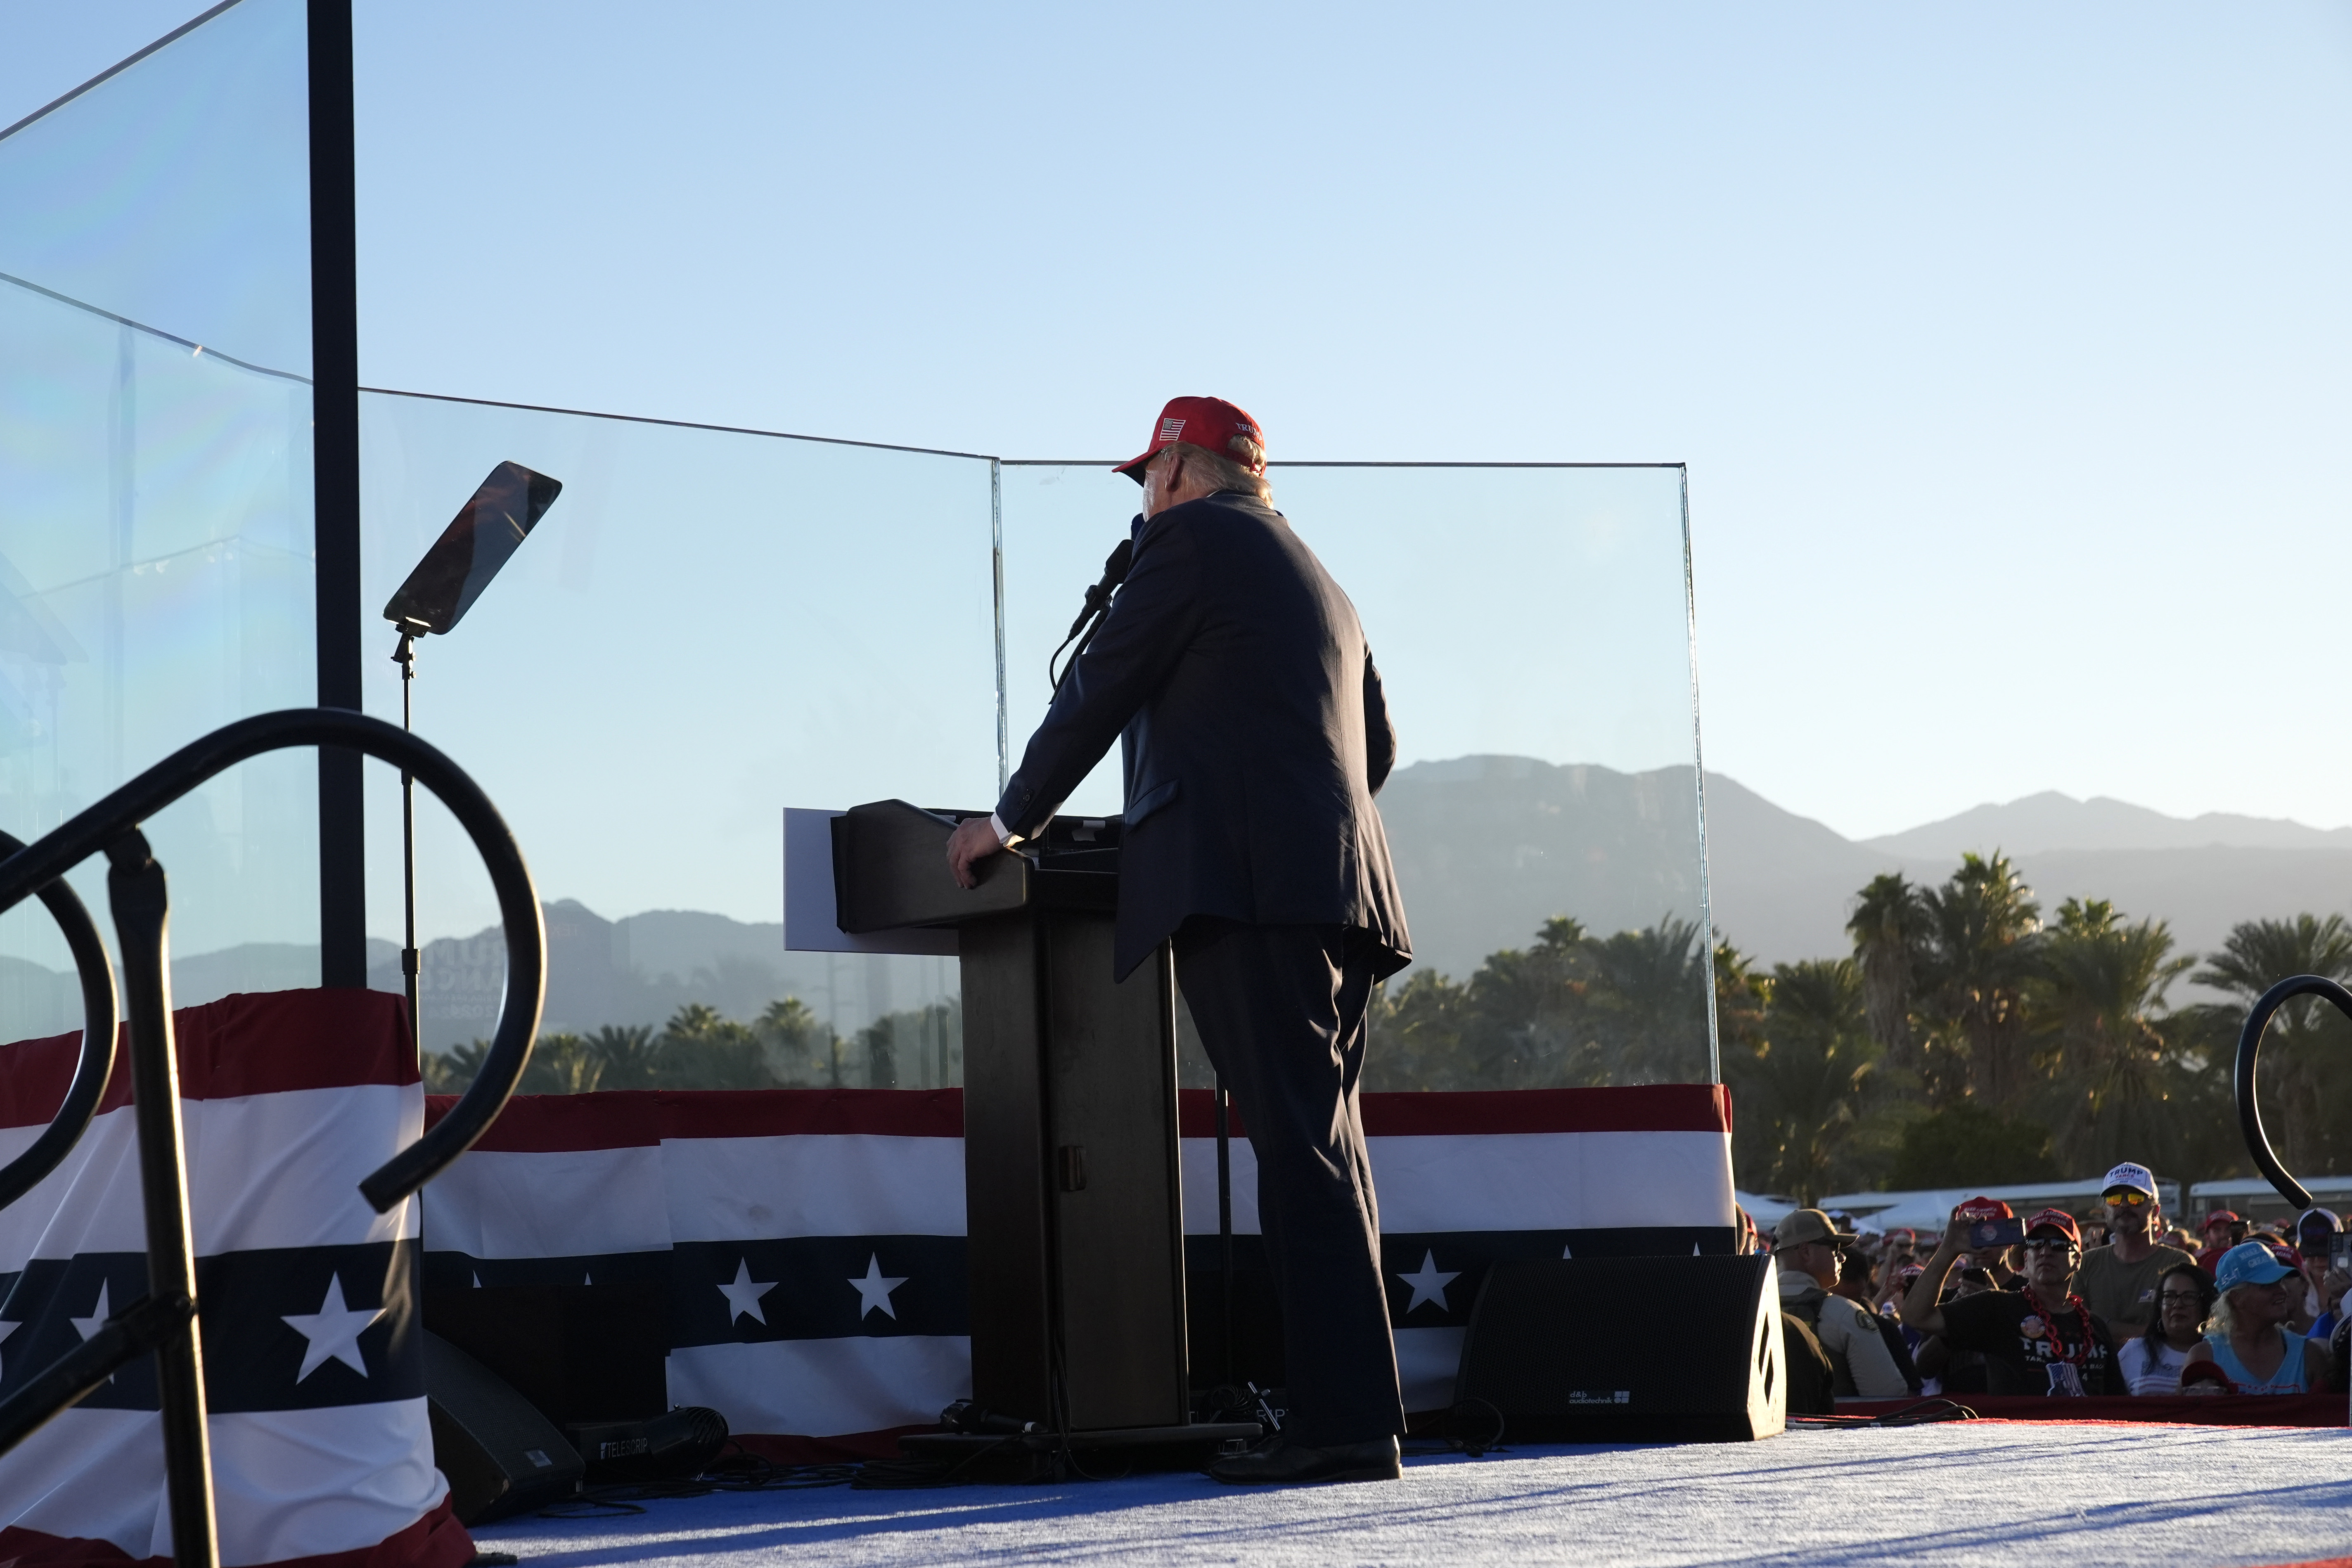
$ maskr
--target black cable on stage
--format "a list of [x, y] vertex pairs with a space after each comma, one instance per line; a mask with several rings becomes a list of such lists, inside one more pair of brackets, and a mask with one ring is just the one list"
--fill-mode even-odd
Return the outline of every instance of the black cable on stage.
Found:
[[538, 1517], [565, 1519], [624, 1517], [646, 1512], [643, 1502], [699, 1497], [723, 1492], [754, 1492], [814, 1489], [853, 1484], [861, 1468], [856, 1461], [782, 1466], [729, 1443], [730, 1450], [698, 1475], [667, 1479], [583, 1486], [574, 1497], [540, 1509]]
[[1786, 1417], [1788, 1427], [1825, 1430], [1902, 1427], [1950, 1421], [1976, 1420], [1981, 1418], [1977, 1411], [1949, 1397], [1931, 1396], [1894, 1410], [1872, 1415], [1799, 1415]]

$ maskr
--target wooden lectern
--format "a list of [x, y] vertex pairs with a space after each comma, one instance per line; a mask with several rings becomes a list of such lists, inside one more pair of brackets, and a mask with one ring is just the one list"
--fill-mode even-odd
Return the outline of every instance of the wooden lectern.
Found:
[[1123, 982], [1112, 982], [1118, 821], [1055, 817], [1035, 845], [982, 861], [978, 888], [957, 887], [945, 862], [954, 819], [893, 800], [856, 807], [832, 822], [837, 923], [847, 933], [951, 925], [958, 931], [962, 991], [970, 1314], [974, 1401], [994, 1413], [1097, 1441], [1160, 1442], [1255, 1436], [1256, 1426], [1190, 1423], [1171, 957], [1164, 945]]

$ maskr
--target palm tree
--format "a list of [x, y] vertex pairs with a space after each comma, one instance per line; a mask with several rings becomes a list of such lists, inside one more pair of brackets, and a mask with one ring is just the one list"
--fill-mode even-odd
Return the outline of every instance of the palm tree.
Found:
[[757, 1089], [773, 1087], [777, 1081], [768, 1068], [761, 1044], [751, 1026], [730, 1020], [707, 1005], [697, 1003], [679, 1007], [664, 1026], [656, 1046], [659, 1055], [658, 1082], [664, 1087], [682, 1089]]
[[1763, 1040], [1726, 1062], [1742, 1112], [1734, 1124], [1752, 1123], [1760, 1130], [1770, 1188], [1813, 1203], [1827, 1190], [1843, 1143], [1862, 1113], [1864, 1087], [1883, 1051], [1867, 1028], [1864, 984], [1858, 965], [1849, 958], [1777, 964], [1769, 983]]
[[1667, 916], [1653, 926], [1601, 939], [1585, 938], [1581, 947], [1591, 970], [1586, 996], [1602, 1045], [1604, 1075], [1594, 1081], [1614, 1084], [1703, 1081], [1706, 1077], [1707, 952], [1696, 923]]
[[[1582, 924], [1570, 917], [1552, 917], [1538, 931], [1536, 942], [1528, 949], [1504, 949], [1490, 954], [1470, 979], [1460, 998], [1455, 1044], [1479, 1087], [1573, 1087], [1612, 1082], [1606, 1045], [1596, 1036], [1590, 1001], [1593, 984], [1594, 943]], [[1425, 1011], [1448, 1000], [1440, 989], [1415, 998]]]
[[2043, 1069], [2053, 1080], [2057, 1144], [2086, 1169], [2126, 1159], [2171, 1164], [2194, 1130], [2184, 1123], [2211, 1115], [2198, 1064], [2183, 1062], [2160, 1028], [2168, 988], [2195, 961], [2170, 956], [2174, 943], [2165, 921], [2146, 920], [2126, 924], [2108, 901], [2069, 899], [2040, 945], [2037, 973], [2029, 984], [2032, 1032]]
[[[2334, 1169], [2352, 1152], [2344, 1116], [2352, 1066], [2344, 1047], [2352, 1041], [2352, 1030], [2332, 1006], [2315, 996], [2292, 1000], [2275, 1015], [2266, 1039], [2262, 1077], [2263, 1110], [2280, 1153], [2293, 1167]], [[2240, 998], [2235, 1009], [2204, 1008], [2221, 1038], [2232, 1039], [2247, 1008], [2276, 982], [2301, 973], [2352, 982], [2352, 928], [2339, 916], [2316, 917], [2306, 911], [2289, 921], [2253, 921], [2235, 925], [2221, 952], [2210, 954], [2192, 981]]]
[[651, 1028], [644, 1026], [604, 1026], [589, 1037], [590, 1045], [604, 1063], [598, 1087], [606, 1089], [640, 1089], [653, 1087], [659, 1079], [658, 1052]]
[[1927, 925], [1920, 891], [1897, 872], [1877, 876], [1862, 889], [1846, 928], [1854, 943], [1854, 957], [1861, 973], [1866, 1019], [1872, 1035], [1897, 1067], [1916, 1070], [1917, 1048], [1911, 1016]]
[[831, 1057], [834, 1032], [796, 995], [772, 1001], [752, 1027], [761, 1042], [771, 1072], [784, 1086], [805, 1086], [814, 1082], [818, 1059]]
[[489, 1041], [478, 1038], [467, 1044], [454, 1046], [445, 1053], [425, 1052], [421, 1059], [421, 1074], [426, 1092], [436, 1094], [459, 1094], [471, 1085], [489, 1050]]
[[2015, 866], [1998, 851], [1989, 858], [1967, 853], [1958, 870], [1941, 887], [1922, 895], [1929, 945], [1928, 984], [1937, 1010], [1952, 1021], [1968, 1054], [1968, 1077], [1976, 1097], [2001, 1114], [2018, 1110], [2031, 1085], [2026, 1051], [2022, 990], [2033, 969], [2040, 927], [2038, 905]]
[[598, 1089], [604, 1063], [592, 1044], [575, 1033], [561, 1032], [541, 1036], [533, 1046], [530, 1058], [519, 1086], [520, 1092], [541, 1094], [586, 1094]]

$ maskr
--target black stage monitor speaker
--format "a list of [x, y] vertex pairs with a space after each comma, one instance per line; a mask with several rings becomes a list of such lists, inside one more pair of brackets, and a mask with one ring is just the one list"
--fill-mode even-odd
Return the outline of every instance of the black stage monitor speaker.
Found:
[[424, 1325], [508, 1384], [557, 1425], [650, 1418], [668, 1410], [667, 1299], [659, 1285], [636, 1282], [597, 1285], [520, 1285], [469, 1289], [440, 1286], [424, 1292]]
[[530, 1510], [574, 1493], [585, 1468], [578, 1453], [543, 1414], [488, 1369], [429, 1330], [422, 1334], [429, 1416], [436, 1464], [449, 1482], [452, 1510], [461, 1523], [468, 1525]]
[[1481, 1400], [1500, 1411], [1511, 1437], [1571, 1441], [1736, 1441], [1771, 1436], [1785, 1427], [1786, 1384], [1779, 1296], [1772, 1260], [1765, 1256], [1664, 1257], [1498, 1262], [1492, 1267], [1474, 1307], [1456, 1384], [1456, 1403]]

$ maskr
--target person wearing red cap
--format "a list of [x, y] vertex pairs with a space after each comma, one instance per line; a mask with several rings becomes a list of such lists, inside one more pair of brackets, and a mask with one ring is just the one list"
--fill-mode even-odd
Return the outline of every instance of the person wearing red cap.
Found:
[[2195, 1260], [2210, 1275], [2217, 1268], [2221, 1257], [2247, 1237], [2247, 1223], [2233, 1212], [2225, 1209], [2210, 1211], [2205, 1217], [2201, 1225], [2202, 1246]]
[[[2021, 1288], [2021, 1282], [2014, 1268], [2011, 1247], [1989, 1247], [1974, 1248], [1968, 1256], [1968, 1265], [1980, 1270], [1994, 1288], [2009, 1290]], [[1954, 1213], [1974, 1224], [2015, 1219], [2011, 1206], [2004, 1201], [1980, 1195], [1963, 1202]]]
[[1144, 487], [1127, 575], [1092, 638], [1076, 657], [991, 816], [961, 822], [949, 844], [950, 870], [969, 888], [980, 859], [1036, 834], [1117, 739], [1124, 743], [1125, 804], [1113, 971], [1121, 979], [1172, 941], [1175, 973], [1208, 1056], [1238, 1100], [1257, 1163], [1260, 1220], [1284, 1323], [1289, 1419], [1274, 1442], [1211, 1467], [1217, 1479], [1244, 1484], [1396, 1478], [1403, 1427], [1374, 1189], [1358, 1100], [1371, 987], [1410, 962], [1410, 943], [1381, 816], [1373, 803], [1397, 752], [1380, 679], [1352, 604], [1272, 504], [1261, 427], [1224, 399], [1181, 396], [1161, 410], [1145, 452], [1118, 468]]
[[1906, 1326], [1942, 1338], [1952, 1350], [1984, 1353], [1990, 1394], [2120, 1394], [2127, 1392], [2118, 1374], [2111, 1331], [2069, 1287], [2082, 1250], [2079, 1226], [2066, 1212], [2050, 1207], [2032, 1215], [2024, 1225], [2025, 1289], [2021, 1291], [1989, 1290], [1938, 1304], [1943, 1284], [1959, 1256], [1968, 1249], [1971, 1218], [1956, 1210], [1943, 1239], [1905, 1299], [1900, 1314]]

